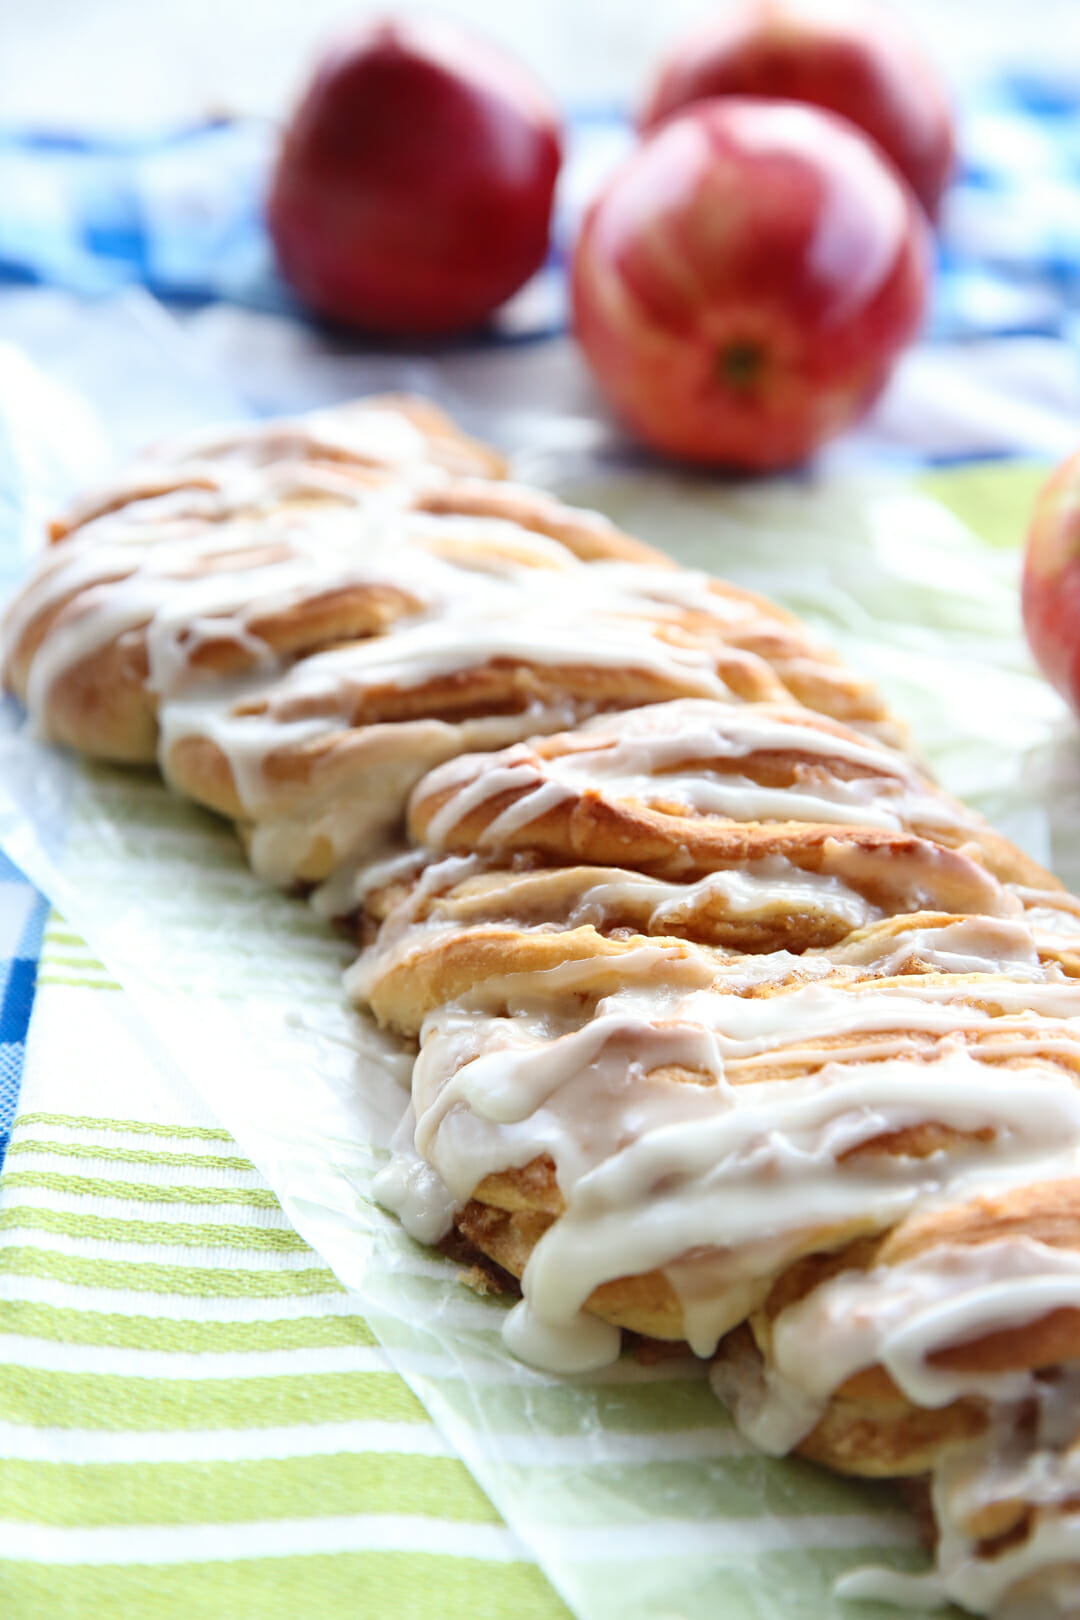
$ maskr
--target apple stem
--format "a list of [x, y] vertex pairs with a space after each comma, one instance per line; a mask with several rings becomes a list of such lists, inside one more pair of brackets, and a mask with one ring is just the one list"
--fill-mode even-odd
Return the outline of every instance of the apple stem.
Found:
[[738, 392], [747, 392], [758, 380], [764, 363], [764, 355], [760, 344], [753, 341], [737, 340], [726, 344], [718, 352], [716, 366], [718, 377], [727, 386]]

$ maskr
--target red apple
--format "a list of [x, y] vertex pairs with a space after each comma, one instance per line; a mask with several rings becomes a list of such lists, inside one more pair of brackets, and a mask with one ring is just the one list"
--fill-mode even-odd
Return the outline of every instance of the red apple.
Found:
[[1079, 713], [1080, 709], [1080, 450], [1062, 464], [1043, 487], [1036, 502], [1029, 529], [1023, 570], [1022, 591], [1023, 619], [1029, 643], [1042, 672]]
[[870, 135], [905, 177], [933, 219], [955, 163], [955, 138], [948, 96], [939, 74], [905, 30], [884, 10], [864, 0], [749, 0], [748, 4], [718, 14], [679, 43], [663, 63], [641, 113], [640, 124], [645, 130], [691, 103], [719, 95], [753, 95], [811, 103], [843, 115]]
[[529, 73], [495, 46], [444, 19], [375, 21], [345, 38], [323, 59], [286, 132], [269, 197], [268, 222], [281, 269], [304, 303], [325, 317], [384, 333], [402, 335], [450, 334], [479, 324], [541, 265], [546, 255], [554, 189], [562, 151], [556, 110]]
[[900, 351], [916, 332], [924, 310], [928, 273], [928, 228], [913, 195], [874, 146], [847, 122], [809, 106], [731, 97], [701, 104], [665, 123], [632, 154], [591, 207], [577, 245], [573, 268], [573, 300], [578, 335], [602, 391], [630, 428], [649, 444], [673, 456], [707, 464], [762, 470], [794, 464], [861, 414], [881, 390]]

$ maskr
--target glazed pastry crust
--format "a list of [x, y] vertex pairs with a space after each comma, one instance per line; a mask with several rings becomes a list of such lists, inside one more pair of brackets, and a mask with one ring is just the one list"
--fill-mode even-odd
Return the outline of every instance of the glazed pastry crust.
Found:
[[[808, 853], [838, 835], [820, 828], [799, 829], [774, 820], [733, 826], [712, 813], [689, 816], [677, 793], [665, 804], [663, 774], [658, 772], [649, 804], [630, 794], [606, 794], [603, 783], [567, 793], [554, 808], [493, 840], [502, 851], [540, 850], [549, 855], [612, 864], [622, 861], [644, 871], [673, 876], [703, 874], [725, 861], [744, 860], [763, 848], [786, 855], [805, 850], [808, 863], [822, 858]], [[409, 827], [415, 839], [448, 850], [492, 847], [489, 830], [514, 807], [556, 778], [552, 767], [568, 757], [601, 758], [611, 743], [599, 724], [584, 734], [562, 734], [533, 740], [528, 751], [516, 750], [512, 763], [528, 768], [527, 780], [487, 796], [452, 820], [450, 833], [432, 838], [432, 824], [497, 761], [476, 760], [467, 768], [435, 778], [413, 797]], [[927, 854], [940, 860], [940, 848], [956, 849], [1004, 881], [1042, 889], [1061, 888], [1056, 878], [975, 817], [964, 817], [954, 826], [936, 826], [914, 815], [909, 832], [939, 846]], [[761, 786], [801, 788], [828, 772], [844, 780], [852, 768], [780, 744], [737, 759], [682, 760], [682, 769], [703, 767], [714, 774], [749, 774]], [[851, 732], [820, 715], [799, 715], [799, 726], [848, 743], [858, 741]], [[915, 839], [871, 839], [868, 829], [858, 829], [862, 850], [915, 851]], [[923, 788], [942, 810], [959, 807], [927, 781]]]
[[569, 1329], [586, 1317], [698, 1349], [747, 1433], [851, 1475], [934, 1482], [932, 1500], [950, 1592], [987, 1609], [971, 1571], [1026, 1599], [1067, 1564], [1080, 1410], [1080, 1079], [1080, 905], [1055, 878], [933, 783], [879, 696], [790, 614], [750, 592], [681, 568], [605, 520], [511, 482], [505, 462], [424, 401], [388, 395], [295, 420], [205, 434], [160, 448], [53, 524], [51, 544], [5, 619], [3, 675], [45, 737], [110, 761], [158, 765], [172, 788], [233, 821], [257, 871], [285, 887], [321, 885], [319, 909], [346, 922], [363, 948], [347, 979], [351, 999], [414, 1047], [415, 1150], [454, 1203], [457, 1234], [522, 1284], [525, 1313]]

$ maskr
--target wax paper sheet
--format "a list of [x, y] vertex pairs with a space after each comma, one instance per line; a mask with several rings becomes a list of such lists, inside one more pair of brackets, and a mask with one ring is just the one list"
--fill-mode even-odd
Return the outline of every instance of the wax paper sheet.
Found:
[[[300, 903], [269, 891], [248, 873], [229, 827], [169, 795], [153, 775], [84, 763], [34, 743], [10, 702], [0, 732], [0, 839], [10, 855], [43, 887], [131, 994], [155, 1050], [194, 1081], [274, 1188], [295, 1225], [352, 1290], [393, 1360], [582, 1620], [867, 1620], [885, 1607], [842, 1603], [830, 1594], [835, 1575], [867, 1560], [911, 1569], [924, 1562], [912, 1521], [887, 1489], [838, 1479], [799, 1461], [762, 1458], [739, 1438], [692, 1358], [624, 1359], [589, 1378], [554, 1379], [521, 1366], [501, 1346], [502, 1302], [468, 1293], [451, 1263], [411, 1242], [372, 1199], [371, 1185], [405, 1096], [400, 1057], [342, 1003], [339, 975], [351, 952]], [[541, 407], [485, 420], [481, 398], [472, 397], [469, 422], [516, 450], [520, 467], [679, 556], [773, 595], [826, 631], [851, 662], [872, 674], [912, 725], [935, 771], [1031, 852], [1080, 884], [1080, 749], [1061, 705], [1032, 671], [1018, 629], [1014, 553], [987, 548], [935, 502], [902, 483], [850, 478], [745, 486], [683, 477], [602, 453], [602, 435], [586, 411], [555, 416]], [[0, 354], [0, 434], [17, 496], [3, 568], [10, 580], [24, 564], [33, 518], [70, 488], [151, 433], [226, 414], [243, 401], [179, 334], [138, 303], [104, 308], [94, 335], [63, 305]], [[381, 360], [357, 385], [405, 381], [461, 403], [453, 368]], [[103, 387], [94, 354], [113, 356], [113, 387]]]

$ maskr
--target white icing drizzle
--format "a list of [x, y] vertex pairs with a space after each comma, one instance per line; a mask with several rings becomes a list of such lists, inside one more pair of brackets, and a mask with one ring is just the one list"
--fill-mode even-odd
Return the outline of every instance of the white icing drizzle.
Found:
[[573, 924], [601, 917], [628, 901], [641, 900], [650, 910], [650, 927], [655, 931], [688, 920], [703, 907], [715, 905], [727, 916], [747, 918], [772, 911], [793, 914], [821, 914], [835, 919], [850, 931], [864, 926], [882, 915], [879, 910], [835, 875], [801, 870], [783, 856], [767, 856], [752, 866], [744, 862], [687, 884], [665, 882], [639, 874], [614, 870], [585, 892], [568, 920]]
[[405, 1229], [417, 1242], [436, 1244], [452, 1229], [456, 1201], [437, 1173], [417, 1152], [414, 1145], [415, 1113], [410, 1100], [392, 1140], [393, 1154], [386, 1166], [374, 1177], [373, 1190], [376, 1198], [388, 1209], [399, 1216]]
[[716, 1393], [729, 1409], [740, 1431], [764, 1452], [774, 1456], [787, 1455], [815, 1427], [822, 1414], [822, 1401], [799, 1387], [778, 1377], [770, 1364], [761, 1358], [751, 1344], [736, 1339], [710, 1367], [710, 1382]]
[[[668, 636], [665, 625], [682, 611], [664, 568], [582, 563], [557, 543], [501, 519], [410, 512], [407, 483], [360, 489], [351, 504], [289, 507], [214, 524], [190, 521], [163, 530], [160, 509], [140, 525], [125, 507], [70, 535], [15, 605], [5, 633], [15, 648], [41, 614], [60, 611], [31, 659], [26, 694], [31, 714], [48, 729], [51, 696], [67, 675], [130, 632], [143, 635], [148, 669], [144, 690], [158, 705], [160, 764], [168, 778], [175, 743], [190, 737], [210, 739], [225, 754], [247, 819], [280, 823], [256, 827], [251, 845], [260, 872], [282, 882], [301, 869], [312, 840], [282, 827], [268, 759], [355, 735], [371, 692], [415, 693], [415, 731], [404, 731], [378, 786], [379, 808], [348, 827], [349, 807], [339, 803], [329, 834], [314, 793], [311, 835], [329, 840], [335, 862], [350, 859], [389, 827], [412, 783], [440, 760], [470, 749], [491, 750], [531, 734], [575, 723], [589, 712], [589, 671], [633, 672], [640, 684], [727, 700], [734, 695], [720, 671], [731, 661], [774, 679], [754, 656], [723, 649], [723, 616], [707, 634]], [[395, 596], [380, 633], [285, 667], [263, 626], [323, 598], [355, 588]], [[551, 699], [525, 701], [517, 714], [497, 714], [451, 725], [425, 717], [425, 687], [495, 664], [548, 672]], [[237, 675], [224, 680], [214, 674], [222, 644], [231, 644]], [[559, 691], [565, 670], [582, 691], [577, 700]], [[244, 464], [239, 471], [248, 484], [266, 471]]]
[[[1003, 988], [999, 980], [798, 982], [776, 995], [720, 994], [714, 969], [713, 988], [676, 992], [661, 983], [634, 986], [603, 998], [585, 1024], [566, 1026], [530, 983], [523, 1006], [503, 982], [474, 991], [471, 1006], [434, 1013], [425, 1026], [413, 1081], [417, 1148], [461, 1199], [487, 1174], [550, 1155], [567, 1209], [533, 1252], [525, 1282], [535, 1315], [566, 1322], [604, 1280], [670, 1263], [702, 1245], [726, 1250], [725, 1268], [735, 1282], [766, 1276], [820, 1232], [880, 1230], [929, 1197], [970, 1195], [1038, 1174], [1071, 1172], [1080, 1140], [1080, 1099], [1073, 1078], [1038, 1056], [1039, 1050], [1080, 1052], [1070, 1019], [1080, 1013], [1080, 988], [1065, 980]], [[969, 1134], [991, 1131], [990, 1146], [966, 1139], [957, 1150], [911, 1160], [851, 1154], [860, 1143], [930, 1120]], [[690, 1343], [706, 1354], [732, 1321], [719, 1276], [707, 1297], [686, 1312]], [[776, 1057], [817, 1068], [799, 1077], [733, 1085]], [[1023, 1090], [1011, 1070], [983, 1060], [1014, 1053], [1031, 1059]], [[992, 1016], [987, 1004], [1008, 1008], [1014, 988], [1026, 1004], [1047, 1009]], [[692, 1072], [698, 1084], [655, 1076], [670, 1065]], [[482, 1016], [483, 1002], [508, 1004], [510, 1015]], [[920, 1034], [935, 1044], [913, 1061], [913, 1039]], [[956, 1041], [964, 1030], [985, 1040], [969, 1049]]]
[[1006, 973], [1012, 981], [1056, 980], [1065, 977], [1057, 963], [1041, 964], [1038, 950], [1039, 936], [1027, 913], [1021, 918], [995, 917], [976, 915], [938, 922], [916, 921], [883, 937], [872, 933], [861, 940], [848, 940], [832, 953], [832, 959], [867, 967], [886, 977], [901, 971], [913, 960], [945, 973]]
[[[779, 926], [790, 911], [817, 914], [851, 931], [878, 919], [880, 911], [834, 876], [804, 872], [782, 857], [772, 856], [754, 864], [744, 863], [690, 883], [667, 882], [616, 868], [582, 868], [571, 900], [563, 888], [556, 893], [569, 903], [556, 924], [544, 915], [541, 921], [529, 922], [515, 915], [513, 889], [505, 908], [498, 891], [484, 920], [522, 931], [593, 926], [603, 930], [612, 920], [632, 915], [636, 929], [655, 934], [679, 933], [693, 924], [699, 932], [709, 915], [743, 920], [775, 919]], [[490, 869], [481, 857], [440, 857], [427, 867], [424, 887], [416, 890], [382, 923], [376, 942], [363, 953], [346, 978], [351, 995], [362, 1001], [381, 976], [410, 956], [421, 942], [426, 946], [459, 933], [463, 924], [440, 908], [439, 899], [465, 877]], [[326, 885], [313, 899], [323, 915], [343, 915], [360, 902], [360, 892], [346, 879]], [[530, 875], [537, 894], [542, 895], [549, 874], [557, 886], [562, 873]], [[914, 939], [907, 952], [899, 937], [889, 959], [898, 961], [916, 947]], [[920, 949], [920, 958], [934, 964], [935, 954], [929, 947]], [[796, 959], [780, 952], [785, 975]], [[971, 959], [973, 971], [985, 968], [985, 958]], [[808, 957], [806, 971], [814, 971], [814, 958]], [[338, 898], [346, 893], [353, 897], [349, 905]], [[322, 895], [334, 896], [332, 911]], [[776, 960], [775, 952], [761, 960]]]
[[[352, 861], [391, 827], [402, 797], [425, 770], [465, 749], [489, 751], [532, 734], [578, 723], [596, 708], [619, 700], [627, 672], [632, 697], [683, 693], [730, 703], [745, 679], [756, 696], [780, 697], [784, 689], [767, 661], [739, 646], [760, 625], [780, 667], [793, 648], [825, 686], [852, 687], [827, 652], [817, 656], [782, 614], [703, 575], [644, 562], [580, 561], [556, 536], [562, 525], [602, 537], [615, 533], [598, 515], [566, 513], [547, 496], [452, 471], [480, 457], [456, 441], [431, 439], [391, 404], [317, 412], [311, 418], [201, 434], [150, 456], [110, 490], [87, 499], [9, 614], [4, 633], [33, 719], [42, 735], [66, 735], [71, 725], [62, 696], [66, 679], [100, 679], [99, 655], [122, 644], [145, 653], [146, 675], [134, 659], [112, 705], [102, 705], [87, 747], [146, 759], [156, 721], [165, 776], [176, 743], [192, 738], [212, 741], [227, 757], [258, 870], [279, 882], [305, 873], [316, 845], [331, 864]], [[307, 839], [285, 806], [272, 760], [321, 757], [369, 726], [365, 697], [384, 688], [416, 699], [391, 759], [388, 733], [373, 747], [383, 777], [377, 789], [364, 786], [354, 826], [344, 805], [329, 807], [316, 783]], [[494, 664], [539, 671], [548, 696], [537, 696], [523, 677], [519, 712], [444, 724], [427, 708], [427, 688]], [[343, 593], [359, 591], [370, 607], [369, 638], [326, 653], [316, 648], [336, 622], [321, 609]], [[846, 787], [825, 784], [837, 821], [861, 818]], [[608, 672], [606, 695], [590, 700], [590, 676]], [[500, 825], [507, 831], [530, 812], [511, 806]], [[850, 734], [831, 748], [862, 758]], [[183, 778], [179, 785], [199, 796], [199, 782]], [[911, 774], [897, 755], [892, 764], [906, 781]]]
[[620, 1330], [596, 1316], [582, 1311], [566, 1324], [537, 1317], [529, 1299], [525, 1297], [512, 1308], [503, 1328], [503, 1339], [509, 1349], [521, 1359], [545, 1370], [568, 1375], [596, 1370], [611, 1364], [619, 1354], [621, 1339]]
[[[380, 694], [417, 692], [415, 718], [400, 721], [365, 739], [375, 755], [362, 783], [350, 776], [348, 789], [322, 803], [317, 782], [305, 782], [301, 826], [291, 833], [257, 825], [252, 850], [257, 870], [274, 881], [288, 881], [315, 836], [328, 839], [335, 864], [362, 854], [396, 822], [412, 786], [439, 761], [473, 748], [489, 751], [521, 737], [571, 724], [590, 701], [566, 695], [562, 670], [607, 669], [718, 697], [731, 695], [706, 648], [666, 644], [646, 626], [616, 612], [606, 620], [583, 585], [576, 606], [583, 618], [576, 623], [559, 604], [560, 590], [533, 586], [531, 618], [516, 619], [498, 583], [492, 580], [489, 605], [470, 597], [468, 606], [442, 617], [402, 620], [386, 634], [308, 657], [268, 679], [260, 674], [198, 687], [173, 698], [161, 707], [159, 759], [165, 778], [172, 779], [171, 753], [185, 738], [208, 738], [225, 754], [245, 816], [257, 823], [280, 819], [281, 791], [266, 762], [276, 753], [339, 740], [354, 746], [379, 723]], [[538, 696], [520, 711], [446, 723], [425, 716], [424, 685], [497, 663], [536, 671], [551, 684], [550, 701]], [[582, 635], [588, 619], [588, 659], [582, 659]]]
[[[528, 554], [505, 562], [494, 547], [489, 551], [485, 578], [476, 561], [476, 519], [463, 566], [453, 559], [452, 521], [406, 513], [403, 489], [391, 486], [370, 493], [363, 509], [334, 507], [287, 510], [169, 538], [151, 526], [147, 543], [137, 548], [127, 536], [114, 541], [93, 534], [63, 542], [52, 565], [17, 599], [6, 625], [8, 643], [14, 646], [35, 617], [75, 595], [72, 607], [48, 633], [34, 656], [26, 695], [31, 712], [44, 712], [52, 689], [64, 674], [130, 630], [145, 626], [149, 668], [148, 689], [166, 698], [181, 690], [199, 674], [191, 659], [207, 638], [251, 641], [250, 624], [355, 586], [396, 588], [415, 611], [451, 611], [456, 604], [473, 610], [492, 592], [504, 612], [516, 576], [531, 563]], [[260, 642], [255, 662], [276, 669], [272, 647]], [[442, 541], [439, 553], [432, 549], [432, 538]], [[566, 557], [565, 567], [582, 567]]]
[[[281, 746], [330, 736], [335, 728], [321, 721], [302, 722], [275, 730], [271, 724], [231, 729], [224, 722], [218, 730], [212, 718], [197, 734], [209, 736], [223, 747], [242, 797], [254, 818], [248, 841], [248, 856], [255, 871], [272, 883], [288, 885], [305, 866], [311, 850], [324, 846], [322, 865], [333, 874], [342, 869], [352, 870], [382, 848], [395, 831], [411, 788], [428, 768], [463, 747], [496, 749], [517, 732], [547, 725], [552, 729], [566, 721], [566, 705], [536, 706], [521, 716], [483, 717], [453, 725], [429, 720], [370, 726], [347, 740], [353, 751], [350, 769], [339, 779], [332, 776], [323, 791], [317, 782], [306, 786], [293, 803], [286, 793], [280, 802], [267, 788], [265, 766]], [[163, 726], [165, 748], [188, 730]]]
[[184, 437], [173, 437], [147, 453], [146, 460], [151, 466], [160, 460], [171, 466], [203, 462], [225, 462], [255, 467], [326, 455], [334, 459], [402, 470], [427, 460], [429, 452], [428, 442], [422, 431], [401, 412], [386, 404], [361, 401], [315, 411], [296, 418], [277, 418], [262, 423], [228, 424], [198, 430]]
[[[339, 679], [347, 690], [378, 685], [408, 690], [490, 661], [645, 670], [719, 697], [730, 695], [706, 648], [669, 647], [644, 628], [615, 616], [592, 623], [587, 655], [581, 641], [582, 621], [559, 604], [560, 591], [548, 592], [542, 579], [532, 585], [533, 610], [519, 623], [507, 621], [507, 611], [517, 606], [517, 594], [493, 593], [486, 607], [472, 596], [465, 611], [450, 617], [406, 626], [400, 633], [377, 637], [314, 656], [294, 666], [288, 675], [300, 690], [319, 689], [337, 695]], [[583, 611], [591, 617], [600, 605], [591, 600]]]
[[418, 876], [428, 864], [429, 858], [423, 849], [409, 848], [396, 850], [380, 858], [364, 858], [343, 865], [325, 882], [317, 887], [308, 897], [311, 908], [321, 918], [331, 920], [348, 917], [355, 913], [372, 891], [394, 883], [407, 881]]
[[[852, 1571], [836, 1583], [839, 1596], [889, 1602], [908, 1608], [933, 1609], [955, 1601], [978, 1613], [993, 1614], [1001, 1620], [1055, 1620], [1075, 1614], [1080, 1600], [1080, 1570], [1077, 1559], [1080, 1531], [1080, 1369], [1074, 1364], [1056, 1375], [1029, 1378], [1022, 1403], [998, 1405], [984, 1434], [945, 1453], [933, 1473], [931, 1494], [939, 1535], [934, 1570], [918, 1576], [869, 1567]], [[982, 1548], [979, 1530], [981, 1512], [1013, 1508], [1004, 1523], [1026, 1520], [1025, 1534], [1007, 1546]]]
[[[773, 1357], [776, 1375], [823, 1399], [857, 1370], [880, 1363], [914, 1404], [935, 1409], [969, 1394], [1005, 1401], [1021, 1400], [1032, 1386], [1028, 1372], [979, 1374], [932, 1365], [933, 1351], [980, 1338], [990, 1332], [1023, 1325], [1062, 1307], [1080, 1308], [1080, 1250], [1057, 1249], [1023, 1236], [976, 1244], [930, 1250], [909, 1261], [879, 1267], [871, 1272], [845, 1271], [818, 1287], [805, 1299], [781, 1313], [773, 1328]], [[815, 1343], [815, 1357], [805, 1357], [806, 1343]], [[1073, 1122], [1062, 1119], [1060, 1129], [1071, 1130]], [[1040, 1091], [1038, 1108], [1048, 1101]]]
[[[512, 788], [531, 790], [487, 827], [481, 842], [488, 846], [542, 816], [550, 807], [595, 788], [612, 798], [674, 807], [683, 813], [740, 821], [769, 820], [846, 824], [897, 830], [908, 828], [939, 829], [981, 825], [978, 817], [952, 804], [919, 778], [911, 763], [895, 751], [813, 724], [804, 711], [776, 711], [761, 703], [739, 707], [681, 699], [594, 720], [581, 729], [584, 735], [599, 733], [598, 746], [536, 756], [522, 747], [493, 770], [474, 760], [460, 759], [432, 774], [423, 791], [431, 797], [457, 787], [432, 819], [425, 832], [426, 840], [439, 848], [472, 810]], [[780, 754], [807, 756], [819, 770], [812, 784], [768, 787], [727, 766], [731, 761]], [[855, 771], [852, 777], [829, 772], [832, 762]]]

